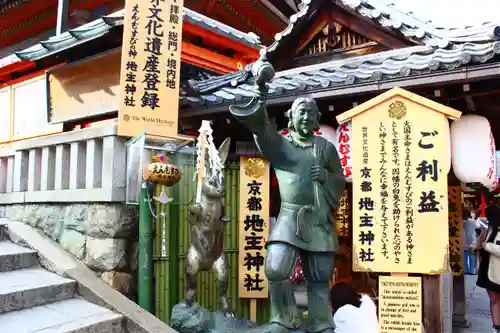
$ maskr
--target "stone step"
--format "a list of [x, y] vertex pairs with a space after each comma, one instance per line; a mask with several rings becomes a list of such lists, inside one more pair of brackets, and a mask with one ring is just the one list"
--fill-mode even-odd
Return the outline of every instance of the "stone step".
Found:
[[76, 283], [74, 281], [64, 278], [40, 268], [28, 268], [19, 270], [4, 272], [0, 273], [0, 313], [18, 310], [46, 304], [53, 302], [72, 298], [75, 294]]
[[44, 305], [7, 313], [0, 315], [0, 332], [5, 333], [113, 333], [123, 333], [123, 316], [112, 312], [106, 309], [81, 299], [69, 299], [71, 300], [60, 301]]
[[[0, 241], [0, 272], [4, 272], [37, 266], [39, 263], [37, 255], [35, 251], [17, 245], [6, 241]], [[0, 228], [1, 231], [1, 225]]]

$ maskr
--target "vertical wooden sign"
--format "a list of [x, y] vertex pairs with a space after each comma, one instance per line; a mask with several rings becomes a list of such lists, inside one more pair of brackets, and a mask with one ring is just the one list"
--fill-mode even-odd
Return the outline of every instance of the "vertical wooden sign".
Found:
[[268, 162], [261, 158], [241, 156], [240, 161], [240, 195], [239, 218], [239, 239], [238, 272], [239, 298], [250, 298], [250, 320], [257, 321], [257, 299], [268, 298], [269, 293], [268, 286], [268, 282], [264, 271], [266, 256], [266, 251], [265, 244], [267, 241], [269, 233], [270, 197], [270, 166]]
[[157, 134], [177, 134], [178, 130], [179, 89], [181, 60], [183, 0], [154, 0], [148, 1], [126, 0], [122, 53], [120, 85], [121, 99], [118, 122], [118, 134], [124, 136], [134, 136], [145, 130]]
[[449, 162], [447, 117], [457, 119], [462, 113], [399, 88], [395, 88], [338, 116], [337, 120], [341, 123], [351, 120], [352, 124], [352, 152], [358, 152], [352, 155], [353, 217], [353, 270], [358, 271], [369, 271], [378, 272], [438, 274], [448, 272], [448, 198], [447, 175]]
[[449, 228], [449, 249], [450, 265], [454, 275], [462, 275], [464, 272], [464, 249], [462, 212], [461, 195], [461, 186], [449, 186], [448, 189], [449, 206], [448, 210]]
[[350, 223], [351, 209], [349, 199], [349, 193], [348, 189], [344, 189], [344, 194], [341, 199], [335, 215], [335, 224], [336, 230], [338, 237], [349, 237]]
[[266, 256], [265, 244], [268, 238], [269, 230], [269, 210], [270, 188], [269, 180], [270, 176], [270, 166], [268, 162], [262, 158], [246, 157], [240, 157], [240, 195], [239, 218], [239, 297], [255, 299], [260, 298], [268, 298], [268, 282], [265, 276], [264, 267]]

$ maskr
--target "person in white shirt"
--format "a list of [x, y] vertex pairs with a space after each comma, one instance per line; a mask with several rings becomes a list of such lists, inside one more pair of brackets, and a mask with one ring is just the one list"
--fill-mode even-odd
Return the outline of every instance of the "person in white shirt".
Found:
[[359, 294], [352, 285], [340, 282], [335, 284], [330, 291], [330, 298], [332, 307], [333, 321], [335, 329], [335, 333], [378, 333], [379, 328], [376, 305], [369, 296]]

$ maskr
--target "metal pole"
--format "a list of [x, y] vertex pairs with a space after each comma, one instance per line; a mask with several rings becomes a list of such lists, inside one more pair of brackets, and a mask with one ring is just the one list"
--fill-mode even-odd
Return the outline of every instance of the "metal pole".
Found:
[[143, 181], [140, 193], [139, 204], [139, 238], [138, 277], [138, 305], [150, 313], [152, 310], [153, 268], [152, 257], [153, 253], [152, 232], [152, 217], [149, 206], [147, 191], [147, 183]]

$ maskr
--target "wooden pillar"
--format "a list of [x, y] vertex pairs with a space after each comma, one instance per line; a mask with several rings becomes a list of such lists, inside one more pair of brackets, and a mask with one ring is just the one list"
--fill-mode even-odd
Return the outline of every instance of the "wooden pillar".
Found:
[[426, 333], [444, 333], [444, 295], [442, 281], [439, 275], [425, 275], [422, 277], [423, 285], [422, 283], [423, 295], [423, 322]]
[[68, 19], [69, 1], [70, 0], [58, 0], [57, 21], [56, 31], [56, 35], [59, 35], [63, 33], [67, 30]]
[[464, 274], [460, 276], [454, 276], [453, 279], [453, 325], [460, 327], [468, 327], [470, 326], [468, 322], [467, 313], [466, 295], [465, 286], [465, 279]]

